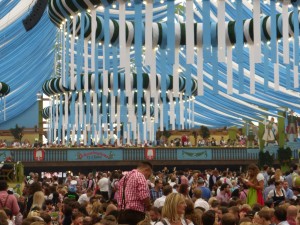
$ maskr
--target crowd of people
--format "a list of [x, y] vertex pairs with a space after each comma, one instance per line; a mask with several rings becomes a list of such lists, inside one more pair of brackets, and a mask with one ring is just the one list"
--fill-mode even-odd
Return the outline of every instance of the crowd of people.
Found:
[[62, 178], [46, 176], [42, 178], [36, 173], [31, 172], [24, 182], [24, 188], [21, 195], [16, 193], [10, 188], [5, 180], [0, 181], [0, 225], [25, 225], [29, 224], [38, 225], [52, 224], [63, 225], [115, 225], [119, 224], [140, 225], [267, 225], [273, 224], [280, 225], [300, 225], [299, 205], [300, 201], [300, 182], [299, 169], [297, 165], [293, 165], [290, 171], [283, 173], [279, 168], [275, 169], [266, 166], [261, 170], [254, 164], [249, 165], [246, 171], [232, 171], [226, 170], [221, 172], [216, 169], [202, 171], [198, 170], [170, 171], [166, 168], [161, 171], [153, 172], [152, 164], [147, 161], [141, 161], [136, 168], [131, 171], [122, 171], [118, 170], [76, 175], [69, 173], [66, 178]]

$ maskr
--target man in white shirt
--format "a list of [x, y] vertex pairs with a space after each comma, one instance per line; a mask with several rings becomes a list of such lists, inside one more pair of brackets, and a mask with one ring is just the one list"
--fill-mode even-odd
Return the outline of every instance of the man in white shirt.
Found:
[[93, 193], [93, 190], [90, 188], [88, 188], [86, 192], [87, 193], [85, 193], [81, 195], [80, 196], [78, 200], [79, 203], [82, 204], [85, 202], [89, 202], [91, 197], [92, 197]]
[[154, 204], [154, 207], [158, 208], [163, 207], [167, 196], [168, 195], [173, 192], [173, 188], [169, 185], [165, 185], [162, 190], [163, 194], [162, 197], [158, 198], [155, 200], [153, 206]]
[[102, 177], [98, 182], [98, 186], [100, 191], [100, 193], [105, 200], [108, 200], [109, 198], [108, 194], [109, 188], [109, 178], [108, 180], [107, 175], [108, 174], [104, 173], [103, 172]]

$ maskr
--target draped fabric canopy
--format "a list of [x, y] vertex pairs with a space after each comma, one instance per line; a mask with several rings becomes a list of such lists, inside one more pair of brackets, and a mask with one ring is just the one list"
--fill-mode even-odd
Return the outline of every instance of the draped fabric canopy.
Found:
[[[234, 45], [224, 43], [223, 48], [227, 51], [225, 60], [219, 55], [220, 49], [213, 46], [209, 47], [210, 55], [207, 59], [206, 43], [208, 43], [207, 34], [203, 34], [203, 93], [199, 92], [194, 101], [194, 120], [195, 126], [205, 125], [210, 127], [237, 126], [242, 126], [246, 120], [261, 121], [268, 115], [277, 115], [277, 112], [292, 109], [296, 112], [300, 110], [300, 101], [298, 71], [299, 58], [295, 53], [299, 53], [299, 29], [297, 37], [288, 39], [283, 35], [274, 47], [273, 39], [269, 42], [261, 36], [262, 42], [258, 42], [261, 48], [255, 48], [253, 44], [257, 44], [257, 38], [247, 39], [255, 42], [244, 46], [244, 40], [240, 42], [237, 28], [235, 33], [237, 41]], [[36, 95], [41, 89], [45, 81], [57, 76], [57, 60], [55, 64], [55, 48], [59, 31], [58, 27], [50, 21], [48, 13], [45, 13], [40, 22], [31, 31], [26, 32], [21, 21], [29, 14], [34, 2], [25, 0], [5, 0], [0, 2], [0, 81], [9, 84], [11, 92], [6, 100], [6, 113], [7, 120], [15, 118], [36, 102]], [[265, 2], [253, 0], [253, 2], [235, 0], [237, 1], [225, 1], [225, 22], [235, 21], [237, 27], [240, 21], [254, 18], [252, 23], [260, 22], [261, 28], [260, 33], [264, 33], [264, 29], [271, 29], [271, 22], [263, 19], [267, 16], [272, 17], [272, 12], [276, 15], [284, 15], [286, 10], [294, 13], [298, 12], [298, 2], [291, 4], [286, 8], [282, 3], [275, 5], [275, 11], [270, 10], [273, 0]], [[203, 30], [208, 26], [210, 33], [209, 40], [217, 40], [218, 17], [221, 1], [193, 1], [194, 23], [203, 25]], [[194, 50], [193, 63], [187, 64], [188, 44], [178, 47], [179, 72], [183, 76], [189, 75], [199, 82], [199, 69], [197, 49]], [[153, 23], [168, 23], [168, 1], [153, 1]], [[156, 74], [173, 74], [173, 68], [164, 61], [165, 54], [170, 54], [169, 50], [165, 51], [158, 49], [156, 53]], [[185, 1], [175, 1], [176, 14], [173, 16], [177, 23], [186, 23], [188, 18], [185, 12], [187, 5]], [[130, 5], [126, 4], [126, 21], [135, 21], [135, 5], [132, 1]], [[115, 2], [110, 5], [110, 20], [119, 20], [119, 3]], [[254, 2], [260, 2], [259, 20], [255, 20]], [[97, 16], [104, 18], [106, 12], [101, 5], [97, 10]], [[99, 48], [99, 65], [103, 64], [103, 51]], [[150, 74], [152, 70], [147, 66], [142, 66], [143, 72]], [[135, 50], [131, 49], [130, 58], [136, 61]], [[282, 24], [285, 20], [283, 16], [278, 20], [278, 24]], [[225, 28], [223, 35], [228, 35], [229, 29]], [[228, 79], [232, 75], [232, 89]], [[289, 21], [294, 22], [292, 13]], [[297, 22], [295, 27], [299, 28], [299, 18]], [[145, 21], [145, 13], [141, 18]], [[288, 53], [288, 63], [285, 58]], [[48, 2], [59, 2], [52, 0]]]

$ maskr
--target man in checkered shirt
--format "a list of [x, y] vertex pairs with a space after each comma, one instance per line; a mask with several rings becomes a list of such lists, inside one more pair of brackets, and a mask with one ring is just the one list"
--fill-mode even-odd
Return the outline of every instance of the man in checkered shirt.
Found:
[[119, 181], [118, 185], [118, 189], [116, 193], [116, 199], [118, 203], [118, 207], [121, 212], [118, 220], [119, 224], [126, 224], [135, 225], [141, 221], [145, 218], [145, 212], [150, 209], [151, 205], [149, 188], [147, 183], [147, 179], [149, 178], [152, 173], [152, 164], [146, 161], [139, 162], [138, 168], [129, 172]]

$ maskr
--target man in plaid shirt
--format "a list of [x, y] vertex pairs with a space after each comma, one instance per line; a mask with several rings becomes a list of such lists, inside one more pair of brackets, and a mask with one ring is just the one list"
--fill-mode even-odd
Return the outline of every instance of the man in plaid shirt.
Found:
[[163, 183], [162, 179], [156, 179], [154, 185], [155, 185], [154, 188], [151, 188], [150, 193], [151, 201], [153, 202], [158, 198], [162, 197], [163, 193], [162, 194], [162, 189]]
[[150, 209], [151, 205], [149, 188], [147, 183], [147, 179], [149, 178], [152, 173], [152, 164], [146, 161], [139, 162], [138, 168], [133, 170], [128, 173], [119, 181], [118, 185], [118, 189], [115, 196], [118, 203], [118, 207], [120, 211], [119, 219], [118, 220], [119, 224], [126, 224], [135, 225], [141, 221], [145, 218], [145, 212]]

